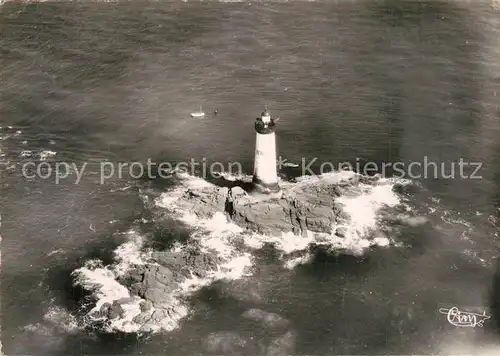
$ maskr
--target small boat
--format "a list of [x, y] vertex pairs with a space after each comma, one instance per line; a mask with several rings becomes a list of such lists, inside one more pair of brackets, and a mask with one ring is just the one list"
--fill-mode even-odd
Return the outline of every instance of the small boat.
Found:
[[197, 112], [193, 112], [190, 114], [191, 118], [203, 118], [205, 117], [205, 113], [202, 110], [201, 106], [200, 105], [200, 110]]

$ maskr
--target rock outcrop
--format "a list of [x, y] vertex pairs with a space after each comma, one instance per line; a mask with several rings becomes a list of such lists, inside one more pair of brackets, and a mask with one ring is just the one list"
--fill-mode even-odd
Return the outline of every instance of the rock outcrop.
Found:
[[[309, 231], [336, 235], [345, 238], [346, 229], [338, 226], [346, 219], [337, 198], [354, 185], [354, 180], [357, 176], [353, 178], [332, 183], [320, 181], [310, 184], [289, 184], [276, 195], [261, 195], [249, 194], [240, 186], [236, 184], [231, 188], [214, 186], [186, 190], [175, 202], [175, 210], [188, 211], [204, 219], [212, 218], [216, 213], [222, 212], [233, 222], [244, 229], [265, 234], [278, 234], [282, 232], [292, 232], [296, 234], [305, 234]], [[140, 313], [132, 319], [147, 331], [149, 325], [160, 324], [162, 319], [180, 319], [183, 312], [176, 301], [183, 282], [194, 277], [205, 279], [223, 263], [217, 253], [202, 249], [195, 239], [181, 249], [156, 252], [151, 254], [148, 263], [137, 265], [119, 277], [119, 282], [127, 287], [132, 297], [102, 305], [96, 316], [104, 317], [111, 320], [122, 317], [125, 312], [125, 306], [131, 299], [139, 297], [145, 300], [140, 306]], [[241, 316], [247, 320], [277, 332], [284, 332], [289, 324], [288, 320], [278, 315], [257, 309], [250, 309]], [[207, 342], [207, 348], [213, 353], [242, 348], [245, 342], [231, 334], [212, 335]], [[269, 354], [276, 354], [293, 342], [294, 335], [287, 333], [269, 345]], [[244, 292], [250, 297], [255, 298], [248, 290]], [[166, 214], [167, 210], [159, 213]]]
[[251, 309], [244, 312], [241, 316], [244, 319], [255, 322], [254, 327], [246, 325], [238, 331], [222, 331], [210, 333], [204, 340], [204, 348], [209, 354], [216, 355], [251, 355], [282, 356], [294, 354], [296, 337], [295, 331], [289, 327], [291, 323], [286, 319], [278, 314], [268, 312], [258, 309]]
[[[172, 304], [172, 294], [186, 278], [194, 276], [202, 278], [206, 276], [209, 272], [215, 270], [220, 262], [215, 254], [207, 253], [202, 253], [194, 245], [190, 248], [179, 251], [164, 251], [155, 253], [152, 257], [153, 264], [139, 265], [121, 278], [121, 282], [128, 286], [131, 293], [145, 299], [147, 302], [141, 306], [142, 313], [148, 313], [152, 306], [156, 308], [169, 308]], [[110, 309], [119, 312], [119, 310], [116, 306]]]
[[242, 314], [243, 318], [257, 323], [262, 325], [263, 327], [270, 328], [278, 329], [285, 328], [289, 326], [289, 321], [283, 317], [278, 314], [264, 311], [260, 309], [249, 309]]
[[118, 282], [128, 288], [131, 297], [116, 300], [111, 303], [105, 302], [98, 310], [94, 311], [92, 316], [98, 320], [106, 319], [110, 321], [125, 317], [125, 308], [136, 303], [139, 297], [143, 299], [139, 305], [140, 313], [134, 316], [132, 321], [141, 326], [140, 331], [146, 331], [153, 330], [156, 326], [161, 325], [166, 320], [178, 320], [185, 316], [185, 310], [178, 305], [177, 299], [180, 286], [188, 278], [196, 277], [203, 278], [209, 273], [215, 270], [220, 263], [219, 258], [215, 253], [201, 251], [194, 243], [188, 248], [177, 251], [163, 251], [152, 254], [148, 263], [136, 265], [118, 278]]
[[[341, 206], [335, 201], [346, 185], [352, 185], [352, 182], [347, 181], [340, 184], [324, 184], [298, 185], [274, 195], [250, 195], [238, 185], [232, 188], [209, 187], [198, 189], [188, 189], [176, 203], [180, 209], [189, 211], [195, 214], [200, 218], [210, 218], [217, 212], [225, 212], [229, 219], [242, 228], [264, 234], [274, 234], [282, 232], [291, 232], [304, 235], [308, 231], [324, 233], [334, 233], [333, 229], [337, 222], [343, 218]], [[341, 231], [337, 235], [342, 236]]]

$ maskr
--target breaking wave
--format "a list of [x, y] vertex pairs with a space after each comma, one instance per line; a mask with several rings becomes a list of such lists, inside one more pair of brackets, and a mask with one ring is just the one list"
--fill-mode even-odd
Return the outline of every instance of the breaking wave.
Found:
[[[214, 186], [203, 179], [179, 172], [180, 184], [170, 191], [160, 194], [154, 201], [154, 206], [167, 211], [177, 219], [194, 229], [190, 236], [190, 246], [197, 245], [200, 251], [215, 254], [220, 262], [214, 271], [208, 272], [203, 278], [192, 273], [171, 294], [167, 313], [163, 313], [161, 321], [153, 317], [157, 311], [153, 306], [148, 312], [145, 323], [137, 321], [138, 316], [145, 314], [140, 305], [146, 301], [138, 296], [132, 296], [128, 288], [119, 282], [119, 278], [136, 265], [155, 264], [152, 258], [156, 251], [146, 248], [147, 237], [143, 236], [139, 231], [131, 230], [126, 233], [127, 241], [114, 250], [114, 263], [105, 267], [100, 260], [92, 260], [73, 272], [75, 283], [92, 292], [95, 303], [92, 309], [86, 313], [87, 321], [94, 324], [101, 323], [107, 331], [140, 332], [170, 331], [178, 327], [180, 321], [190, 313], [186, 298], [216, 280], [232, 280], [251, 275], [254, 263], [253, 252], [267, 244], [272, 244], [281, 254], [283, 265], [288, 268], [292, 268], [298, 264], [307, 262], [310, 257], [311, 247], [320, 245], [331, 250], [341, 249], [354, 254], [362, 254], [365, 249], [374, 246], [388, 246], [394, 243], [389, 236], [379, 229], [380, 221], [378, 215], [382, 208], [394, 207], [400, 204], [400, 197], [393, 190], [395, 183], [406, 184], [402, 180], [382, 179], [375, 180], [374, 184], [357, 184], [344, 196], [339, 197], [346, 216], [345, 222], [337, 227], [345, 229], [342, 236], [310, 233], [305, 237], [284, 233], [280, 236], [272, 236], [246, 232], [236, 225], [228, 221], [225, 215], [221, 212], [216, 213], [211, 219], [200, 219], [191, 212], [180, 210], [176, 202], [183, 194], [187, 188], [198, 188]], [[337, 172], [315, 177], [301, 177], [295, 182], [282, 182], [283, 187], [313, 183], [318, 180], [330, 183], [342, 182], [353, 177], [354, 172]], [[112, 304], [119, 300], [123, 310], [120, 316], [110, 320], [101, 311], [106, 303]], [[177, 244], [172, 247], [172, 251], [181, 251], [188, 247]]]

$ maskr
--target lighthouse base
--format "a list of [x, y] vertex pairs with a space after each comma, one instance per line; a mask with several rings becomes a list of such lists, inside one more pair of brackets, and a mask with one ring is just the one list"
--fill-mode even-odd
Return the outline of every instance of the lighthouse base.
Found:
[[263, 194], [267, 194], [276, 193], [280, 192], [280, 188], [278, 182], [270, 184], [269, 183], [265, 183], [261, 180], [255, 176], [254, 175], [252, 183], [253, 189], [253, 190], [259, 193]]

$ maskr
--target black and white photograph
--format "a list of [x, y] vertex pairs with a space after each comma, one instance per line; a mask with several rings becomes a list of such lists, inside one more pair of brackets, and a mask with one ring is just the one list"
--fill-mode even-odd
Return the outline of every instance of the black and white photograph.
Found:
[[500, 356], [500, 0], [0, 0], [0, 356], [274, 356], [397, 355]]

